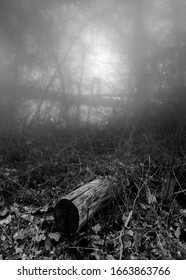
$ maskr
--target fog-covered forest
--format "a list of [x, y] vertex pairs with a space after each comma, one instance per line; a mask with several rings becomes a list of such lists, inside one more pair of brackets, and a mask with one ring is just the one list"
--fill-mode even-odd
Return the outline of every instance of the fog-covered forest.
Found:
[[129, 259], [186, 259], [186, 79], [186, 0], [8, 0], [0, 2], [0, 259], [51, 259], [92, 259], [108, 260]]

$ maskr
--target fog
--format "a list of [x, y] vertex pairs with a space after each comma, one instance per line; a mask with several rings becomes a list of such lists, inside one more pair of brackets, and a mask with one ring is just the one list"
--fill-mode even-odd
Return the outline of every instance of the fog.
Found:
[[[185, 225], [186, 205], [186, 0], [0, 0], [0, 259], [39, 260], [146, 260], [150, 259], [159, 260], [186, 259], [186, 229]], [[113, 275], [169, 275], [173, 271], [170, 264], [166, 267], [146, 267], [146, 263], [140, 267], [111, 268]], [[34, 275], [34, 270], [23, 267], [17, 270], [17, 274]], [[98, 275], [98, 269], [87, 269], [87, 275]], [[69, 270], [64, 267], [61, 274], [68, 274]], [[55, 273], [54, 269], [49, 269], [48, 274]], [[106, 272], [101, 266], [100, 275]], [[5, 277], [10, 271], [5, 267]]]
[[[177, 115], [176, 107], [180, 106], [179, 118], [184, 119], [185, 86], [186, 74], [186, 21], [186, 6], [184, 1], [155, 1], [103, 1], [82, 1], [35, 1], [10, 0], [1, 3], [0, 16], [0, 70], [1, 130], [12, 130], [42, 121], [60, 122], [67, 127], [75, 122], [79, 125], [90, 120], [86, 115], [85, 111], [95, 115], [91, 118], [96, 120], [96, 115], [108, 110], [106, 114], [109, 118], [113, 108], [120, 114], [141, 115], [152, 107], [155, 114], [159, 114], [158, 104], [164, 105], [163, 111], [170, 111]], [[112, 100], [111, 96], [116, 96], [117, 103]]]

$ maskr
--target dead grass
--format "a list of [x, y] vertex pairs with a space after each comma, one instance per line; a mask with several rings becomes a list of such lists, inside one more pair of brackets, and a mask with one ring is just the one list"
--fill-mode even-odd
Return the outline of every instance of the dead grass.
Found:
[[[186, 204], [186, 161], [184, 143], [186, 134], [162, 134], [152, 129], [136, 129], [135, 125], [127, 126], [120, 123], [120, 126], [100, 128], [94, 127], [67, 130], [63, 129], [41, 130], [14, 136], [1, 142], [1, 166], [0, 177], [1, 185], [0, 189], [1, 195], [0, 213], [1, 217], [0, 225], [1, 245], [0, 254], [3, 259], [152, 259], [186, 259], [186, 214], [185, 210]], [[58, 231], [53, 221], [53, 208], [60, 197], [85, 183], [94, 180], [97, 176], [110, 177], [122, 190], [120, 197], [102, 210], [75, 236], [68, 238], [60, 233], [60, 239], [53, 238]], [[24, 230], [28, 232], [27, 236], [23, 234]], [[7, 217], [12, 220], [8, 223]], [[2, 212], [6, 209], [6, 214]]]

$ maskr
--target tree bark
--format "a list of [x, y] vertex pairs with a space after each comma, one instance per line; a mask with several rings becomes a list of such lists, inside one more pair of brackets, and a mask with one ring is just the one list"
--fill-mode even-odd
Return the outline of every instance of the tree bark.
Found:
[[74, 234], [92, 217], [95, 213], [106, 205], [112, 200], [117, 197], [120, 192], [118, 186], [115, 186], [110, 179], [96, 179], [73, 191], [67, 195], [61, 198], [55, 207], [55, 214], [54, 212], [55, 221], [59, 228], [63, 233], [69, 234]]

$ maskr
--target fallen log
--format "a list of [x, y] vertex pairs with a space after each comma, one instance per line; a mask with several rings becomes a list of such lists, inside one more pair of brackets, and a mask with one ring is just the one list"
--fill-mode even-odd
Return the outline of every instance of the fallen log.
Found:
[[112, 200], [118, 196], [119, 192], [118, 187], [114, 185], [110, 179], [95, 179], [94, 181], [90, 182], [75, 190], [63, 197], [59, 200], [55, 207], [54, 212], [55, 221], [58, 227], [63, 233], [70, 234], [74, 234], [92, 217], [95, 213], [106, 205]]

